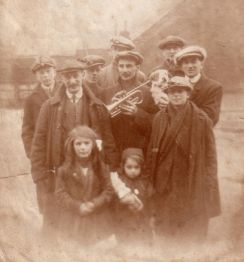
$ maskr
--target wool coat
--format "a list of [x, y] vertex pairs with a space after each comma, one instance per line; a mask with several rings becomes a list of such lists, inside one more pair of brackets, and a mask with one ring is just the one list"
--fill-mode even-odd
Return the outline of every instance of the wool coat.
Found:
[[160, 209], [156, 206], [154, 211], [159, 220], [165, 220], [169, 221], [172, 228], [185, 223], [191, 219], [196, 217], [207, 220], [220, 214], [220, 199], [217, 172], [217, 161], [215, 141], [211, 121], [193, 102], [189, 102], [179, 110], [175, 110], [169, 103], [165, 111], [161, 111], [157, 113], [153, 121], [152, 132], [148, 150], [147, 168], [155, 193], [158, 202], [160, 202]]
[[[47, 93], [41, 86], [40, 84], [37, 84], [33, 91], [31, 95], [27, 97], [24, 107], [24, 111], [22, 127], [22, 138], [26, 155], [29, 159], [30, 158], [31, 148], [32, 142], [34, 135], [36, 124], [41, 107], [43, 104], [49, 97]], [[61, 83], [55, 82], [54, 90], [53, 91], [51, 95], [53, 95], [59, 87]]]

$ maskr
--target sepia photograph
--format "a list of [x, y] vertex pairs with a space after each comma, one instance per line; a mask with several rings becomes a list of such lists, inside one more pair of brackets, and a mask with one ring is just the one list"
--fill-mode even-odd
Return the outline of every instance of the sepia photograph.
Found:
[[0, 224], [0, 262], [147, 262], [244, 262], [244, 2], [239, 0], [43, 0], [0, 0]]

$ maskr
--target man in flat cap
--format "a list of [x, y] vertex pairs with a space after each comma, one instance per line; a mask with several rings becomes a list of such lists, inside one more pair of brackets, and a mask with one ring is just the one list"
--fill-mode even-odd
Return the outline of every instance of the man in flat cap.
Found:
[[37, 120], [41, 106], [48, 98], [52, 97], [60, 84], [55, 81], [56, 73], [56, 64], [54, 60], [50, 57], [40, 56], [35, 61], [32, 67], [32, 71], [35, 75], [38, 82], [31, 95], [26, 99], [24, 108], [24, 112], [22, 128], [22, 138], [25, 150], [26, 156], [30, 159], [31, 147], [33, 138]]
[[171, 76], [182, 75], [184, 75], [180, 68], [175, 64], [174, 59], [174, 55], [185, 46], [186, 43], [184, 39], [178, 36], [167, 36], [167, 37], [163, 39], [160, 41], [158, 46], [161, 51], [162, 60], [162, 64], [158, 67], [155, 69], [164, 69], [168, 71]]
[[207, 54], [206, 50], [202, 47], [198, 46], [191, 45], [191, 46], [186, 47], [176, 53], [175, 58], [176, 63], [181, 69], [184, 72], [185, 76], [191, 83], [194, 87], [193, 91], [191, 95], [190, 100], [196, 104], [198, 108], [204, 111], [212, 121], [215, 126], [219, 119], [220, 110], [223, 92], [221, 84], [216, 81], [206, 77], [202, 71], [204, 66], [204, 62], [206, 58]]
[[[111, 42], [111, 50], [112, 60], [111, 64], [108, 65], [104, 67], [101, 71], [99, 78], [99, 84], [103, 90], [104, 89], [109, 88], [114, 86], [118, 84], [119, 74], [116, 64], [115, 59], [116, 55], [117, 56], [118, 52], [125, 51], [135, 50], [135, 46], [133, 42], [129, 39], [125, 37], [121, 36], [117, 36], [113, 38], [112, 38], [110, 42]], [[142, 71], [138, 70], [136, 76], [137, 77], [139, 81], [143, 82], [147, 79], [145, 75]]]
[[[147, 145], [147, 127], [148, 119], [150, 116], [150, 107], [153, 103], [149, 87], [146, 85], [139, 89], [141, 93], [138, 98], [143, 101], [139, 105], [129, 100], [127, 100], [118, 107], [121, 113], [111, 118], [113, 135], [114, 135], [117, 147], [120, 153], [122, 153], [124, 149], [131, 147], [138, 148], [145, 150]], [[112, 87], [104, 90], [102, 100], [108, 105], [118, 100], [136, 87], [146, 82], [144, 82], [139, 80], [136, 76], [143, 59], [142, 55], [136, 51], [124, 51], [118, 53], [114, 60], [116, 64], [119, 75], [118, 83]]]
[[[39, 116], [32, 145], [31, 160], [31, 168], [33, 179], [37, 187], [37, 193], [41, 196], [43, 203], [43, 225], [45, 231], [54, 225], [57, 218], [58, 213], [56, 212], [53, 194], [55, 183], [55, 170], [60, 166], [64, 159], [64, 144], [69, 132], [77, 125], [86, 125], [92, 128], [99, 136], [102, 141], [104, 151], [105, 161], [110, 167], [111, 171], [115, 171], [119, 164], [119, 160], [111, 130], [109, 115], [104, 105], [93, 93], [87, 86], [82, 84], [82, 78], [83, 64], [74, 60], [68, 60], [62, 66], [59, 71], [63, 80], [63, 84], [56, 93], [54, 97], [52, 97], [43, 104]], [[89, 81], [94, 79], [86, 76], [85, 79]]]
[[[184, 76], [184, 74], [181, 69], [181, 68], [176, 65], [174, 59], [174, 55], [185, 46], [186, 43], [184, 39], [178, 36], [169, 35], [160, 41], [158, 46], [161, 52], [162, 62], [162, 64], [152, 70], [149, 77], [152, 79], [155, 78], [163, 72], [162, 70], [167, 70], [168, 72], [169, 77], [176, 76]], [[159, 89], [153, 87], [151, 90], [152, 94], [153, 98], [154, 96], [155, 103], [159, 108], [163, 108], [167, 105], [168, 101], [167, 96], [158, 88]]]
[[103, 57], [96, 55], [88, 55], [83, 58], [79, 58], [78, 61], [80, 61], [82, 63], [83, 67], [83, 79], [82, 83], [83, 85], [88, 87], [96, 96], [99, 96], [101, 89], [99, 85], [98, 84], [98, 80], [99, 74], [104, 66], [105, 65], [105, 61]]

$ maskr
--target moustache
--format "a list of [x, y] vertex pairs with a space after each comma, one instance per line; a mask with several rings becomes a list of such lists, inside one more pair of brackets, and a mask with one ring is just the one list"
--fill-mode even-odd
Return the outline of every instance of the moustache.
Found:
[[127, 77], [131, 75], [130, 73], [125, 72], [121, 74], [123, 75], [121, 76]]

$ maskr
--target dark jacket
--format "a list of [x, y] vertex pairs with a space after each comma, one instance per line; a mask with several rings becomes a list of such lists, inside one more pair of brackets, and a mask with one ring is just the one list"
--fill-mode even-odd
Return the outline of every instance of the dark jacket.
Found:
[[220, 200], [217, 173], [217, 161], [215, 140], [211, 121], [204, 112], [200, 110], [190, 101], [185, 107], [181, 109], [178, 113], [172, 114], [169, 106], [163, 111], [158, 112], [153, 121], [151, 137], [148, 152], [147, 166], [149, 175], [156, 193], [162, 196], [162, 200], [168, 207], [164, 210], [169, 210], [169, 215], [171, 220], [186, 220], [190, 217], [199, 216], [212, 217], [220, 214]]
[[[129, 116], [120, 114], [111, 119], [112, 130], [116, 143], [116, 145], [120, 153], [125, 149], [129, 147], [133, 147], [140, 148], [144, 150], [146, 149], [148, 141], [150, 128], [150, 120], [152, 116], [151, 108], [153, 107], [154, 103], [148, 86], [145, 86], [140, 89], [142, 92], [142, 96], [143, 102], [138, 105], [138, 109], [137, 113], [133, 116]], [[112, 97], [118, 92], [124, 90], [120, 83], [112, 88], [103, 89], [103, 97], [100, 98], [107, 104], [111, 103]], [[134, 82], [129, 90], [125, 90], [126, 92], [143, 83], [136, 78]]]
[[[102, 89], [110, 88], [115, 86], [118, 85], [119, 77], [119, 73], [117, 67], [118, 66], [114, 63], [111, 63], [102, 69], [100, 74], [98, 82]], [[137, 75], [138, 76], [136, 76], [139, 82], [144, 82], [146, 81], [146, 77], [144, 73], [142, 71], [138, 70]]]
[[216, 125], [219, 119], [221, 104], [223, 93], [223, 89], [220, 83], [216, 81], [206, 77], [205, 75], [202, 75], [199, 81], [195, 84], [194, 89], [191, 95], [190, 100], [195, 103], [196, 106], [202, 110], [209, 116], [213, 123], [213, 125]]
[[[96, 173], [92, 166], [89, 167], [86, 175], [83, 174], [79, 164], [76, 163], [70, 167], [63, 165], [58, 169], [56, 182], [55, 193], [57, 204], [62, 212], [60, 214], [59, 221], [57, 221], [60, 232], [66, 234], [65, 238], [69, 235], [73, 240], [77, 240], [82, 244], [91, 244], [97, 241], [101, 241], [108, 233], [110, 225], [108, 209], [108, 205], [114, 193], [112, 187], [108, 168], [101, 162], [101, 167]], [[94, 211], [88, 215], [82, 217], [80, 211], [80, 205], [86, 202], [92, 202], [94, 205]]]
[[[66, 137], [63, 135], [68, 132], [63, 125], [63, 119], [65, 116], [64, 107], [66, 98], [65, 89], [63, 85], [53, 98], [46, 101], [41, 109], [37, 124], [36, 131], [34, 136], [31, 155], [32, 173], [34, 182], [48, 177], [48, 172], [54, 168], [60, 167], [64, 159], [64, 145]], [[105, 162], [108, 163], [111, 169], [115, 170], [119, 164], [119, 160], [113, 137], [111, 131], [109, 116], [106, 109], [101, 101], [95, 97], [93, 93], [83, 84], [83, 95], [86, 99], [87, 106], [85, 105], [90, 123], [90, 127], [95, 130], [103, 141], [103, 146], [105, 154]]]
[[[48, 95], [41, 86], [42, 85], [38, 84], [37, 85], [30, 96], [28, 96], [25, 102], [23, 119], [22, 128], [22, 138], [26, 154], [27, 157], [30, 158], [31, 148], [32, 142], [34, 135], [37, 119], [42, 105], [49, 97]], [[56, 82], [55, 81], [55, 86], [53, 92], [54, 93], [59, 88], [60, 84]]]
[[60, 206], [66, 210], [79, 214], [79, 209], [81, 204], [87, 202], [94, 202], [95, 210], [110, 202], [114, 192], [111, 184], [109, 170], [104, 163], [101, 169], [97, 175], [92, 168], [88, 168], [88, 174], [85, 176], [82, 172], [80, 166], [77, 164], [72, 167], [67, 169], [64, 165], [58, 168], [57, 175], [55, 190], [58, 201]]

